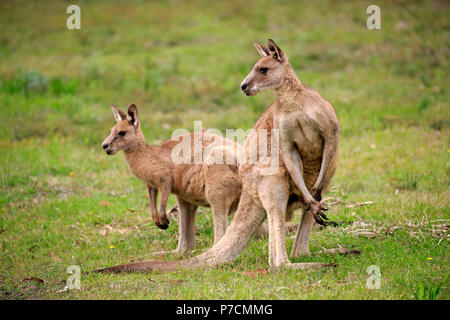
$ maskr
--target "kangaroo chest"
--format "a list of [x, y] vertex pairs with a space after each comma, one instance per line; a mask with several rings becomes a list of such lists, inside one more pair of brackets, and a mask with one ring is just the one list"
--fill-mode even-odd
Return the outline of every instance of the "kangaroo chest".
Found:
[[303, 110], [297, 110], [295, 111], [285, 112], [279, 111], [274, 118], [275, 127], [279, 129], [279, 134], [281, 146], [286, 145], [290, 145], [297, 149], [303, 161], [316, 160], [322, 156], [323, 148], [323, 139], [317, 124], [312, 116]]

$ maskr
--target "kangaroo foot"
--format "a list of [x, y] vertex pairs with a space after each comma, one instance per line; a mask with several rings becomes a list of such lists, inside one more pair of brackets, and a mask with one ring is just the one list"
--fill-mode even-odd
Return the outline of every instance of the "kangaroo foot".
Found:
[[277, 267], [275, 266], [270, 267], [269, 270], [272, 271], [283, 270], [281, 269], [286, 268], [298, 270], [308, 270], [321, 268], [330, 267], [336, 267], [337, 265], [333, 263], [323, 263], [313, 262], [297, 263], [293, 263], [289, 262], [281, 265]]
[[314, 269], [328, 267], [336, 267], [337, 265], [333, 263], [326, 263], [310, 262], [307, 262], [303, 263], [289, 263], [284, 266], [287, 268], [303, 270]]
[[316, 252], [319, 254], [323, 253], [332, 254], [339, 254], [343, 255], [347, 254], [354, 255], [358, 255], [362, 252], [360, 250], [356, 249], [348, 249], [341, 247], [338, 248], [326, 249]]
[[301, 257], [306, 256], [310, 256], [311, 254], [309, 248], [296, 248], [291, 251], [290, 257], [293, 258]]

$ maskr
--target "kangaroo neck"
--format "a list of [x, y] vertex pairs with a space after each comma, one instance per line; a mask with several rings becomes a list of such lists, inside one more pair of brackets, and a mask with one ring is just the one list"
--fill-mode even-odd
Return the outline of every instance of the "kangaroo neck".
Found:
[[144, 142], [136, 142], [131, 146], [124, 150], [124, 153], [127, 160], [134, 158], [145, 152], [145, 150], [148, 145]]
[[136, 138], [133, 142], [133, 143], [128, 146], [128, 148], [124, 149], [124, 151], [125, 157], [128, 163], [129, 163], [143, 155], [146, 152], [148, 152], [154, 148], [153, 146], [147, 147], [150, 146], [146, 144], [145, 138], [143, 134], [139, 128], [136, 134]]
[[290, 65], [288, 65], [286, 70], [285, 75], [281, 82], [279, 86], [275, 88], [276, 96], [276, 101], [277, 109], [282, 112], [290, 112], [292, 108], [296, 109], [300, 97], [303, 93], [305, 89], [303, 85], [299, 79]]
[[136, 145], [124, 151], [126, 161], [131, 173], [136, 177], [144, 181], [148, 184], [152, 181], [151, 179], [152, 175], [148, 168], [153, 166], [161, 160], [160, 152], [160, 148], [157, 146], [148, 145], [144, 142]]

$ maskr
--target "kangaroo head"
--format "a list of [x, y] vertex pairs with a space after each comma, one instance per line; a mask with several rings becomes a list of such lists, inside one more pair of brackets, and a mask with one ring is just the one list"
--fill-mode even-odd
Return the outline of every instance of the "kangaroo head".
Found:
[[285, 75], [289, 68], [291, 68], [283, 51], [277, 46], [273, 40], [269, 39], [267, 47], [255, 42], [254, 45], [262, 57], [254, 66], [249, 75], [245, 78], [241, 84], [241, 89], [247, 96], [254, 95], [263, 90], [272, 88], [276, 89], [281, 85]]
[[109, 136], [104, 141], [102, 145], [103, 148], [108, 155], [112, 155], [121, 150], [128, 150], [135, 147], [144, 140], [142, 132], [139, 125], [137, 105], [131, 104], [128, 109], [127, 114], [111, 105], [112, 110], [117, 123], [111, 128]]

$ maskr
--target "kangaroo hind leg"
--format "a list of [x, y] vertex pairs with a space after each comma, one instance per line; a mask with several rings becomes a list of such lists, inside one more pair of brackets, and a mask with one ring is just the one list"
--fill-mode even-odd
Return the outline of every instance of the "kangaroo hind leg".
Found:
[[286, 250], [285, 239], [285, 219], [289, 188], [288, 183], [286, 179], [280, 179], [279, 177], [267, 176], [260, 183], [258, 187], [258, 194], [262, 204], [267, 214], [269, 233], [269, 267], [272, 269], [276, 269], [289, 263]]
[[265, 177], [259, 186], [258, 193], [262, 203], [267, 213], [269, 228], [269, 263], [270, 269], [279, 269], [283, 267], [295, 269], [307, 269], [331, 266], [333, 264], [311, 262], [303, 263], [291, 263], [288, 258], [286, 249], [285, 236], [285, 220], [288, 197], [288, 182], [275, 177]]
[[314, 219], [312, 214], [304, 208], [302, 210], [302, 216], [301, 221], [298, 226], [297, 232], [291, 252], [290, 257], [297, 257], [306, 255], [310, 255], [310, 250], [309, 246], [311, 231], [314, 223]]
[[178, 204], [179, 210], [179, 236], [178, 245], [177, 249], [169, 251], [163, 251], [155, 252], [154, 255], [175, 254], [183, 254], [194, 247], [195, 243], [195, 217], [197, 206], [189, 203], [180, 198], [177, 197]]

